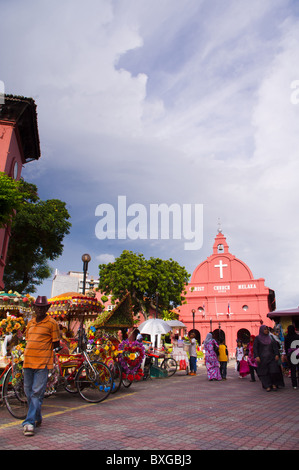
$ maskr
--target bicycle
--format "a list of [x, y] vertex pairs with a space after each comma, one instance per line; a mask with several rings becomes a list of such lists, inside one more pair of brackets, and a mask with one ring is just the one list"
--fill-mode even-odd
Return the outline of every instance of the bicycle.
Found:
[[[83, 347], [80, 353], [71, 355], [64, 361], [59, 359], [58, 350], [54, 351], [54, 365], [53, 370], [49, 371], [47, 387], [45, 393], [45, 399], [57, 391], [62, 387], [70, 393], [79, 393], [84, 400], [91, 403], [99, 403], [106, 399], [112, 391], [113, 383], [113, 379], [111, 371], [108, 366], [101, 362], [91, 360]], [[24, 419], [27, 415], [28, 408], [27, 399], [24, 390], [24, 380], [22, 371], [15, 368], [13, 362], [5, 374], [2, 389], [2, 398], [8, 410], [12, 416], [18, 419]]]
[[80, 396], [86, 401], [93, 403], [97, 403], [101, 402], [107, 398], [111, 392], [113, 387], [113, 378], [112, 373], [107, 365], [100, 361], [90, 359], [87, 351], [87, 340], [82, 323], [78, 335], [78, 353], [67, 356], [57, 354], [58, 358], [55, 369], [57, 375], [57, 365], [59, 370], [58, 381], [58, 386], [62, 382], [64, 389], [70, 393], [75, 393], [79, 392]]
[[146, 379], [151, 378], [151, 374], [156, 370], [158, 374], [164, 377], [170, 377], [174, 375], [177, 371], [178, 365], [175, 359], [171, 357], [165, 357], [162, 362], [159, 366], [158, 360], [161, 356], [154, 354], [150, 353], [146, 355], [144, 366], [144, 375], [143, 380], [148, 380]]

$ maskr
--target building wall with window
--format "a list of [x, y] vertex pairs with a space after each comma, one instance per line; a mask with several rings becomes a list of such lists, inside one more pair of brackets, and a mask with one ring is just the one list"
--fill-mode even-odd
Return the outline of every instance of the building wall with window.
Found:
[[188, 327], [188, 331], [195, 328], [200, 342], [204, 341], [208, 332], [213, 331], [216, 338], [223, 337], [231, 355], [234, 356], [237, 337], [246, 342], [251, 334], [258, 335], [260, 324], [272, 324], [267, 317], [268, 312], [275, 309], [275, 292], [265, 286], [264, 278], [255, 279], [248, 266], [229, 252], [229, 247], [221, 230], [219, 230], [213, 245], [213, 254], [197, 266], [187, 287], [186, 303], [179, 308], [180, 320]]
[[[37, 121], [36, 105], [33, 99], [9, 95], [4, 95], [4, 103], [0, 105], [0, 171], [5, 173], [16, 180], [20, 180], [23, 165], [29, 162], [40, 158], [40, 148]], [[0, 228], [0, 291], [5, 288], [3, 281], [4, 272], [10, 235], [10, 227]]]

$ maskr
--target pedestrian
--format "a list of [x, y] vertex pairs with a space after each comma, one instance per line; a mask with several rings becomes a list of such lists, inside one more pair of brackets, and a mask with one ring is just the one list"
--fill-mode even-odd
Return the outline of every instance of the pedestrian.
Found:
[[22, 424], [23, 428], [23, 432], [25, 436], [30, 436], [34, 435], [36, 425], [40, 426], [42, 421], [41, 408], [48, 378], [48, 373], [53, 367], [53, 349], [59, 347], [60, 341], [59, 328], [56, 321], [46, 314], [51, 304], [47, 302], [47, 296], [38, 296], [33, 306], [34, 312], [34, 316], [28, 323], [26, 331], [26, 347], [24, 353], [24, 362], [23, 366], [24, 378], [24, 389], [28, 403], [28, 411], [27, 416]]
[[219, 354], [218, 358], [220, 366], [220, 372], [222, 379], [222, 380], [226, 380], [227, 374], [228, 353], [227, 347], [224, 342], [224, 339], [222, 339], [221, 341], [220, 339], [219, 350]]
[[[244, 354], [244, 350], [242, 344], [243, 343], [239, 340], [237, 340], [236, 355], [236, 371], [240, 372], [240, 363], [243, 358]], [[242, 377], [239, 372], [239, 377], [242, 378]]]
[[[294, 325], [289, 325], [287, 329], [287, 334], [284, 341], [286, 357], [287, 357], [288, 366], [291, 372], [291, 380], [293, 388], [297, 390], [297, 371], [299, 375], [298, 353], [299, 355], [299, 336], [296, 332]], [[294, 353], [297, 348], [298, 354]]]
[[189, 361], [190, 365], [190, 371], [189, 375], [195, 376], [197, 371], [197, 357], [196, 344], [195, 333], [193, 332], [191, 332], [189, 336], [190, 340], [189, 353], [190, 357]]
[[218, 348], [218, 344], [213, 337], [212, 333], [208, 333], [204, 343], [205, 355], [205, 363], [207, 371], [207, 376], [210, 381], [215, 380], [221, 380], [220, 367], [217, 354]]
[[141, 342], [142, 344], [143, 340], [143, 337], [139, 330], [137, 330], [137, 334], [136, 341]]
[[269, 336], [269, 328], [265, 325], [261, 325], [258, 336], [254, 339], [253, 348], [254, 356], [257, 363], [257, 373], [264, 389], [268, 392], [272, 390], [277, 390], [278, 386], [284, 386], [284, 383], [281, 368], [278, 363], [279, 359], [279, 350], [278, 343]]
[[248, 360], [248, 362], [251, 378], [250, 382], [255, 382], [255, 374], [257, 374], [257, 363], [254, 357], [253, 348], [254, 341], [255, 339], [255, 335], [251, 335], [250, 338], [250, 340], [247, 346], [247, 350], [245, 352], [245, 356], [247, 356]]

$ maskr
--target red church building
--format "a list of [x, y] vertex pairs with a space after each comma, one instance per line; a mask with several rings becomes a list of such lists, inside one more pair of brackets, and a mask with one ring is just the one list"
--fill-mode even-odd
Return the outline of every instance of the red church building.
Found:
[[217, 339], [224, 338], [231, 357], [235, 354], [236, 343], [237, 339], [247, 343], [251, 334], [257, 335], [261, 324], [270, 324], [267, 314], [275, 309], [275, 292], [264, 285], [265, 279], [255, 279], [249, 267], [242, 261], [231, 254], [225, 237], [219, 228], [213, 247], [213, 254], [200, 264], [196, 268], [187, 287], [186, 303], [180, 307], [180, 319], [187, 327], [188, 331], [196, 330], [198, 342], [202, 343], [208, 332], [213, 331]]
[[[0, 106], [0, 171], [5, 173], [16, 180], [20, 180], [23, 165], [29, 162], [40, 158], [40, 145], [38, 132], [36, 106], [33, 99], [10, 95], [4, 95], [4, 101]], [[4, 289], [3, 277], [10, 234], [10, 227], [0, 229], [0, 290]]]

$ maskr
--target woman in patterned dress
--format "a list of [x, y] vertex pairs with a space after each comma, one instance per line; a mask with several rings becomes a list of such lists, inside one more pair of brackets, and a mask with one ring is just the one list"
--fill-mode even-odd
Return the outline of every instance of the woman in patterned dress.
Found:
[[251, 378], [250, 382], [255, 382], [255, 372], [257, 375], [257, 363], [254, 357], [253, 348], [253, 344], [255, 339], [255, 335], [251, 335], [250, 337], [250, 341], [247, 347], [247, 349], [245, 355], [249, 356], [248, 357], [248, 363], [250, 371]]
[[204, 343], [205, 355], [205, 363], [207, 371], [208, 378], [210, 381], [215, 380], [222, 380], [220, 372], [220, 366], [217, 355], [214, 349], [214, 344], [218, 349], [218, 345], [217, 342], [213, 338], [212, 333], [208, 333], [208, 334]]

